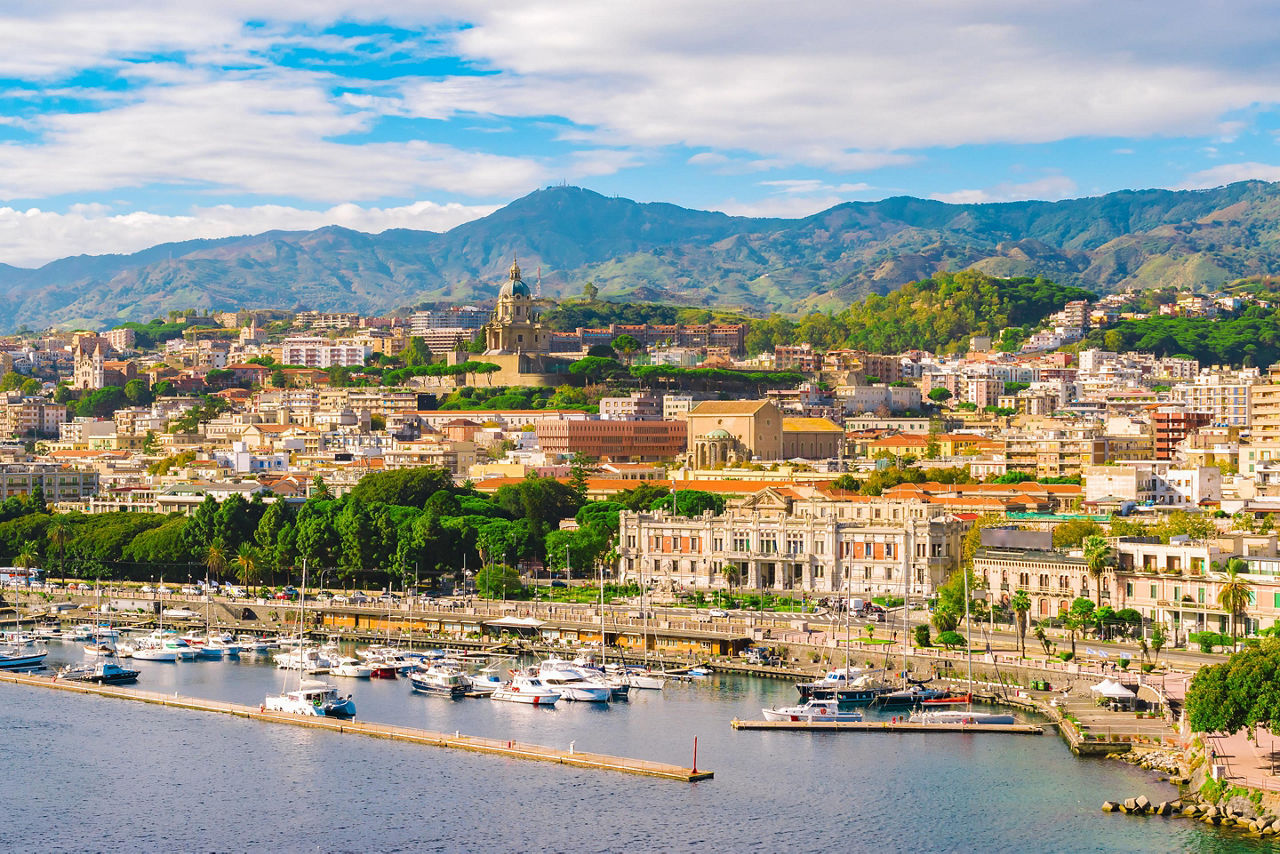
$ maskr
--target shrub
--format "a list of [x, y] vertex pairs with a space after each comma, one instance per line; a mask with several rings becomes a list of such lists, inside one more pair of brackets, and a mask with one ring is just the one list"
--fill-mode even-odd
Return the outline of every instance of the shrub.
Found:
[[963, 636], [954, 631], [946, 631], [938, 635], [937, 643], [949, 649], [966, 644]]
[[1121, 670], [1127, 671], [1128, 668], [1131, 662], [1130, 659], [1121, 657], [1123, 658], [1118, 659], [1118, 665]]
[[1073, 652], [1067, 651], [1059, 654], [1059, 657], [1065, 662], [1071, 661], [1074, 656]]
[[918, 647], [931, 647], [932, 643], [930, 627], [926, 624], [922, 624], [915, 627], [914, 632], [915, 642]]
[[1155, 665], [1151, 663], [1144, 663], [1140, 666], [1143, 673], [1150, 673], [1154, 671]]

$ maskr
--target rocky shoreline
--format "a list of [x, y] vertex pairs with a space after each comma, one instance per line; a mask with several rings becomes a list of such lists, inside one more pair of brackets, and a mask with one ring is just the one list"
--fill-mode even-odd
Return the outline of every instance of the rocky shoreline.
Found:
[[1107, 801], [1102, 806], [1102, 811], [1139, 815], [1154, 815], [1188, 818], [1216, 826], [1240, 830], [1254, 836], [1265, 837], [1280, 835], [1280, 817], [1251, 815], [1252, 810], [1230, 805], [1225, 807], [1208, 803], [1183, 804], [1181, 800], [1152, 804], [1144, 795], [1121, 802]]

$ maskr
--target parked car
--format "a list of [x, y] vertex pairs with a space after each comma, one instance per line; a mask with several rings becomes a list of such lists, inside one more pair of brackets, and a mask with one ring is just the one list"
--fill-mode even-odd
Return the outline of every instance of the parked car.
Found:
[[150, 585], [144, 585], [140, 588], [140, 592], [144, 594], [152, 594], [156, 592], [156, 589]]
[[568, 586], [567, 583], [561, 580], [556, 579], [551, 581], [550, 586], [563, 588]]
[[709, 611], [709, 615], [714, 618], [726, 618], [729, 616], [728, 612], [722, 609], [712, 609]]
[[291, 593], [286, 590], [281, 590], [274, 595], [275, 600], [291, 600], [295, 598], [297, 592]]
[[244, 589], [230, 584], [222, 585], [222, 591], [224, 595], [232, 597], [244, 597], [246, 594]]
[[350, 595], [348, 598], [349, 604], [367, 604], [372, 601], [369, 597], [362, 593], [357, 592]]

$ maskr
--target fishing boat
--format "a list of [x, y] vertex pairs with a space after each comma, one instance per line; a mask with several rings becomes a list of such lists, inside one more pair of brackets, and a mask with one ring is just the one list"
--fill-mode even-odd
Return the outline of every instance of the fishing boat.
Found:
[[408, 677], [414, 691], [453, 698], [465, 697], [471, 682], [460, 669], [446, 665], [436, 664], [410, 671]]
[[761, 710], [766, 721], [785, 721], [810, 722], [819, 721], [842, 722], [855, 722], [863, 720], [862, 712], [856, 710], [840, 711], [839, 702], [833, 699], [821, 700], [812, 699], [801, 705]]
[[510, 682], [494, 691], [491, 695], [491, 699], [497, 701], [521, 703], [537, 706], [554, 706], [561, 697], [560, 693], [543, 684], [538, 678], [524, 674], [516, 673]]

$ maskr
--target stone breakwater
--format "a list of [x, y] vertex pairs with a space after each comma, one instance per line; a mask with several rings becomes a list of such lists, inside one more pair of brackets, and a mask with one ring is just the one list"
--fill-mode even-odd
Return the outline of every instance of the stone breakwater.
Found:
[[1181, 800], [1152, 804], [1144, 795], [1121, 802], [1107, 801], [1102, 806], [1102, 811], [1136, 815], [1152, 815], [1187, 818], [1215, 826], [1237, 830], [1256, 837], [1270, 837], [1280, 834], [1280, 819], [1273, 816], [1256, 816], [1251, 809], [1230, 805], [1224, 806], [1208, 803], [1183, 804]]
[[1109, 753], [1106, 758], [1121, 761], [1143, 769], [1162, 773], [1168, 776], [1172, 782], [1182, 783], [1185, 779], [1179, 759], [1174, 754], [1164, 751], [1138, 751], [1134, 750], [1127, 753]]

